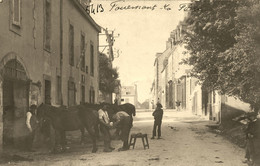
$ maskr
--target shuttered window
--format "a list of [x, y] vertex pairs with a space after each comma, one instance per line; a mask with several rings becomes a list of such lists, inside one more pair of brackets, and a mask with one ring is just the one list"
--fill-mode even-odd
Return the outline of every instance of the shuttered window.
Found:
[[72, 66], [74, 66], [74, 29], [73, 25], [70, 24], [69, 29], [69, 64]]
[[20, 0], [12, 0], [13, 4], [12, 2], [13, 12], [13, 24], [20, 26], [21, 22], [20, 23], [21, 19], [21, 15], [20, 17], [21, 11], [21, 4]]

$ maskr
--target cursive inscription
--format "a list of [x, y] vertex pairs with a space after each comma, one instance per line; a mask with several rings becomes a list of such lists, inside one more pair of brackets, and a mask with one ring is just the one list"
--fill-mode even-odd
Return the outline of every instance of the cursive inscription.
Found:
[[149, 5], [129, 5], [131, 4], [126, 5], [122, 5], [121, 2], [125, 2], [125, 0], [118, 0], [116, 1], [115, 1], [111, 3], [110, 4], [110, 10], [108, 11], [115, 11], [130, 10], [150, 10], [152, 11], [156, 9], [157, 7], [157, 5], [156, 4], [148, 6]]

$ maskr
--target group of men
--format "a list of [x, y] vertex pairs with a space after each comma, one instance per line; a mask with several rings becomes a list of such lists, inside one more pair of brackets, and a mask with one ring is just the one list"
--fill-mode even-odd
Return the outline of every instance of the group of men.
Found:
[[132, 126], [132, 116], [123, 111], [120, 111], [113, 114], [111, 119], [110, 119], [107, 111], [108, 107], [109, 106], [105, 105], [100, 109], [98, 110], [100, 125], [100, 129], [103, 134], [104, 138], [104, 152], [110, 152], [114, 150], [116, 148], [111, 147], [111, 135], [109, 130], [112, 128], [116, 128], [119, 132], [120, 138], [123, 142], [123, 146], [117, 150], [122, 151], [124, 151], [129, 149], [128, 141], [130, 130]]

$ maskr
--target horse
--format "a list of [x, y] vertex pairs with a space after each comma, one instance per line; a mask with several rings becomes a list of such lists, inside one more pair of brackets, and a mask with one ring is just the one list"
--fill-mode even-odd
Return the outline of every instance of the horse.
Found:
[[131, 116], [136, 116], [136, 110], [134, 105], [129, 103], [126, 103], [118, 106], [120, 110], [122, 110], [129, 114]]
[[100, 106], [99, 105], [91, 104], [81, 104], [79, 105], [68, 107], [69, 110], [76, 112], [78, 112], [78, 115], [81, 122], [84, 126], [88, 132], [91, 138], [93, 146], [92, 152], [94, 153], [97, 151], [96, 140], [98, 139], [99, 135], [99, 130], [98, 125], [99, 127], [99, 121], [98, 110]]
[[134, 117], [132, 116], [136, 116], [136, 110], [134, 105], [129, 103], [127, 103], [120, 105], [105, 103], [101, 103], [101, 105], [108, 105], [108, 112], [110, 112], [110, 114], [114, 114], [120, 111], [122, 111], [126, 112], [129, 116]]
[[92, 151], [94, 153], [97, 151], [95, 134], [92, 130], [92, 126], [95, 126], [97, 123], [96, 119], [99, 117], [92, 112], [94, 111], [92, 111], [85, 106], [80, 105], [76, 106], [73, 106], [66, 109], [64, 108], [59, 108], [49, 105], [45, 104], [41, 104], [37, 109], [37, 117], [40, 121], [41, 124], [44, 119], [49, 120], [51, 124], [55, 131], [55, 144], [53, 149], [55, 153], [56, 151], [55, 146], [60, 145], [61, 145], [62, 149], [64, 148], [65, 144], [65, 131], [69, 131], [80, 130], [81, 132], [81, 142], [84, 138], [85, 127], [86, 128], [90, 135], [93, 142], [93, 146]]

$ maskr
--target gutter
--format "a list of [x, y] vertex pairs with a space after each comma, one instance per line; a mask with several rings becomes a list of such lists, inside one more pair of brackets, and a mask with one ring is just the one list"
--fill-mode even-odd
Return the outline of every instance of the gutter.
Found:
[[63, 73], [63, 0], [60, 0], [60, 87], [59, 91], [60, 89], [61, 101], [61, 105], [63, 105], [63, 99], [62, 88], [62, 84], [63, 80], [62, 82], [63, 76], [62, 77]]

